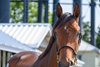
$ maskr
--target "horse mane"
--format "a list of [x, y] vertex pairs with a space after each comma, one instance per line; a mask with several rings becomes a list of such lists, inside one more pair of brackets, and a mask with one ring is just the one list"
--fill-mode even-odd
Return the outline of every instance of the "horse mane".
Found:
[[47, 55], [51, 49], [53, 45], [53, 44], [55, 41], [54, 33], [54, 29], [59, 25], [59, 22], [57, 22], [53, 27], [52, 34], [51, 39], [50, 37], [49, 43], [46, 49], [39, 57], [39, 59], [41, 59]]

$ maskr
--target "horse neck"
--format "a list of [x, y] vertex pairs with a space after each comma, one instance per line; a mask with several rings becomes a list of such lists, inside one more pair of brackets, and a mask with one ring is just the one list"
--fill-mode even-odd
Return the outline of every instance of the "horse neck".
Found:
[[57, 58], [56, 47], [56, 43], [53, 43], [53, 45], [50, 51], [47, 56], [47, 58], [49, 65], [48, 63], [49, 67], [58, 67], [57, 64]]
[[[57, 65], [57, 61], [56, 48], [56, 43], [52, 43], [52, 47], [51, 48], [49, 52], [48, 50], [48, 53], [44, 56], [45, 55], [41, 55], [43, 56], [45, 57], [39, 58], [42, 56], [40, 56], [36, 62], [34, 63], [33, 67], [59, 67]], [[50, 45], [49, 43], [48, 47]]]

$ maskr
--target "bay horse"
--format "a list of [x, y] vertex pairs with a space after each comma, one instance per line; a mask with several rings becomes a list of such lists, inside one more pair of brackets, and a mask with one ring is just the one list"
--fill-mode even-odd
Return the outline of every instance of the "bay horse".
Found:
[[80, 28], [78, 24], [79, 18], [80, 8], [78, 4], [76, 3], [75, 3], [73, 11], [73, 14], [66, 12], [68, 13], [63, 13], [62, 7], [61, 6], [59, 2], [56, 7], [56, 12], [58, 19], [55, 25], [53, 26], [52, 35], [49, 42], [48, 46], [45, 51], [41, 54], [40, 53], [27, 51], [18, 53], [19, 54], [16, 54], [11, 58], [10, 59], [8, 62], [8, 67], [68, 67], [74, 65], [77, 61], [76, 54], [77, 56], [78, 47], [81, 40]]

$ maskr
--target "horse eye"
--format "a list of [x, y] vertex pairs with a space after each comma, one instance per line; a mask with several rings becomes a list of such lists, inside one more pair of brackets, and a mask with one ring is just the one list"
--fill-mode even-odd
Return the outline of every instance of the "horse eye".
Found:
[[77, 36], [79, 38], [80, 33], [78, 31]]
[[81, 38], [82, 36], [80, 32], [78, 32], [77, 35], [78, 38]]
[[80, 44], [82, 38], [82, 34], [80, 33], [81, 32], [77, 33], [78, 39], [79, 37], [78, 43]]

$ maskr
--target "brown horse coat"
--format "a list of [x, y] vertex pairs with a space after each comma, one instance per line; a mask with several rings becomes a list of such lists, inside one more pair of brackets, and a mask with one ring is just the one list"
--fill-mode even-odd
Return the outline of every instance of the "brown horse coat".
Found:
[[26, 52], [21, 52], [17, 54], [16, 54], [8, 61], [9, 65], [9, 67], [59, 67], [57, 66], [56, 53], [55, 55], [56, 51], [56, 48], [55, 50], [56, 46], [56, 42], [54, 45], [54, 37], [52, 36], [51, 38], [48, 46], [44, 53], [40, 55], [40, 53], [33, 52], [27, 51], [28, 52], [24, 51]]
[[[59, 67], [57, 66], [64, 67], [70, 67], [68, 66], [73, 65], [76, 60], [75, 61], [76, 57], [76, 52], [78, 48], [79, 44], [78, 43], [80, 39], [79, 36], [79, 31], [80, 29], [78, 25], [79, 13], [79, 6], [77, 3], [74, 7], [73, 15], [69, 14], [71, 13], [64, 14], [62, 13], [62, 9], [59, 3], [58, 2], [56, 12], [58, 17], [58, 21], [57, 22], [54, 26], [53, 28], [53, 32], [49, 42], [48, 46], [44, 52], [40, 55], [40, 53], [34, 52], [22, 52], [14, 55], [8, 62], [9, 66], [8, 64], [8, 67]], [[60, 56], [59, 60], [57, 58], [58, 55]], [[74, 63], [73, 61], [72, 59], [74, 59]], [[57, 61], [59, 61], [59, 62], [58, 64]], [[59, 55], [58, 53], [59, 53], [61, 54]], [[58, 65], [59, 64], [61, 65]]]
[[40, 55], [40, 53], [28, 51], [24, 51], [26, 52], [21, 52], [16, 54], [12, 57], [11, 58], [8, 62], [9, 63], [9, 67], [32, 67], [32, 66], [36, 60], [37, 60], [39, 55]]

